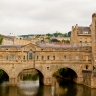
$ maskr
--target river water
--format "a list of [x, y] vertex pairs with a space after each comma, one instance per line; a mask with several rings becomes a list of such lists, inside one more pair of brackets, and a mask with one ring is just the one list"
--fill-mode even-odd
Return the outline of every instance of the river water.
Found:
[[66, 82], [67, 81], [57, 83], [59, 82], [57, 82], [56, 81], [55, 86], [40, 86], [39, 84], [39, 80], [36, 81], [20, 81], [18, 84], [18, 86], [8, 86], [8, 82], [3, 82], [0, 86], [0, 96], [96, 96], [96, 89], [92, 89], [83, 85], [79, 85]]

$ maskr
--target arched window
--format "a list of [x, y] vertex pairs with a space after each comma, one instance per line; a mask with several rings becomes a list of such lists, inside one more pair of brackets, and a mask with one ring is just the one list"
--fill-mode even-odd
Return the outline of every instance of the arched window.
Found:
[[29, 52], [29, 60], [32, 60], [32, 55], [33, 53], [31, 49]]

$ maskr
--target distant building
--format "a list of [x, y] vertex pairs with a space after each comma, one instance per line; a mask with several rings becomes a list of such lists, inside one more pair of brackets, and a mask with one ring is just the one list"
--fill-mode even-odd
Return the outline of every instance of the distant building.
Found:
[[84, 46], [91, 46], [92, 42], [91, 34], [91, 30], [90, 27], [78, 26], [78, 25], [77, 23], [75, 27], [73, 26], [72, 25], [72, 30], [71, 34], [70, 43], [71, 45]]

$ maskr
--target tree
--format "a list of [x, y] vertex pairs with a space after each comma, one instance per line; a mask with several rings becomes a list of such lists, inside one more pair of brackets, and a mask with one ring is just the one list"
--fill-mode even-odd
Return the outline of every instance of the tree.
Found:
[[59, 70], [58, 68], [58, 72], [61, 76], [68, 77], [68, 69], [66, 68], [60, 68]]
[[64, 40], [65, 43], [70, 43], [70, 40]]
[[56, 33], [52, 34], [56, 37], [58, 37], [58, 33]]
[[60, 42], [60, 40], [56, 39], [52, 39], [51, 42]]
[[0, 33], [0, 45], [1, 43], [2, 45], [3, 37]]

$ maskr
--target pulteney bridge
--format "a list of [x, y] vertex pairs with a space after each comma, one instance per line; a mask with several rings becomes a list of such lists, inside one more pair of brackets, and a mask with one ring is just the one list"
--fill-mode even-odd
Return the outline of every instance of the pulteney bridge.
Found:
[[84, 47], [68, 46], [61, 45], [63, 46], [48, 44], [41, 44], [37, 45], [30, 44], [22, 46], [14, 45], [0, 45], [0, 69], [4, 70], [8, 75], [9, 77], [9, 81], [10, 85], [16, 85], [18, 83], [19, 79], [19, 74], [25, 69], [29, 69], [33, 68], [37, 70], [42, 76], [42, 82], [46, 85], [51, 85], [52, 83], [52, 77], [54, 73], [55, 72], [60, 68], [68, 68], [74, 71], [76, 74], [77, 75], [76, 78], [74, 76], [74, 82], [78, 83], [79, 84], [83, 84], [83, 77], [82, 70], [92, 70], [92, 68], [91, 63], [92, 65], [91, 58], [91, 47], [86, 46]]

